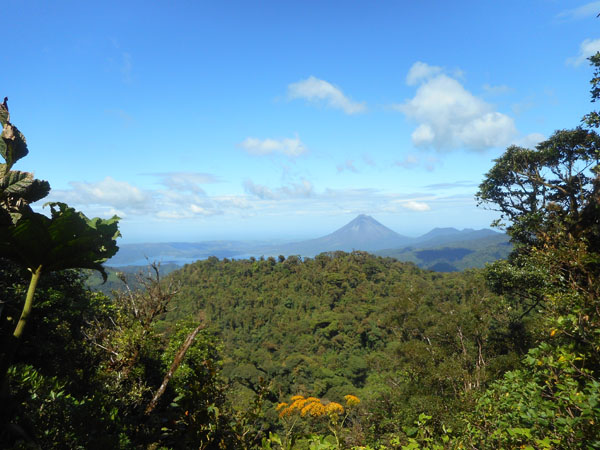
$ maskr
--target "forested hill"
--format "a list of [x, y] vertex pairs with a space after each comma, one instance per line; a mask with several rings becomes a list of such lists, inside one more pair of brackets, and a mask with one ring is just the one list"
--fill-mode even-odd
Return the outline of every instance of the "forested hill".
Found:
[[179, 284], [180, 292], [175, 301], [175, 309], [168, 314], [167, 323], [173, 323], [179, 319], [202, 316], [223, 341], [224, 374], [237, 382], [237, 395], [248, 399], [251, 390], [258, 391], [260, 377], [270, 382], [268, 400], [274, 403], [291, 394], [300, 393], [339, 401], [345, 394], [359, 394], [374, 416], [381, 417], [372, 433], [390, 433], [412, 424], [416, 412], [426, 409], [451, 421], [462, 408], [460, 396], [476, 386], [481, 386], [513, 363], [522, 349], [522, 335], [513, 335], [508, 331], [509, 312], [503, 309], [498, 298], [487, 290], [479, 272], [447, 274], [424, 271], [411, 264], [358, 252], [348, 253], [337, 252], [323, 254], [303, 261], [297, 257], [237, 260], [211, 258], [191, 264], [169, 275], [169, 279]]

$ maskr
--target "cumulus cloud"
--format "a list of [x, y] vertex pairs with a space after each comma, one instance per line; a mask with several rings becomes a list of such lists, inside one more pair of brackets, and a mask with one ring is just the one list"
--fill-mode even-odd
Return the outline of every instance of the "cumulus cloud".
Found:
[[597, 1], [588, 3], [576, 8], [563, 11], [559, 13], [556, 17], [562, 19], [581, 19], [589, 17], [593, 17], [597, 15], [600, 10], [600, 1]]
[[73, 189], [62, 191], [58, 190], [52, 191], [62, 196], [68, 203], [105, 205], [120, 209], [123, 208], [140, 207], [146, 204], [152, 198], [148, 193], [126, 182], [118, 181], [108, 176], [103, 180], [95, 183], [81, 182], [71, 182], [69, 183]]
[[[420, 84], [414, 97], [395, 108], [419, 124], [411, 136], [414, 145], [421, 148], [434, 148], [438, 150], [447, 150], [462, 147], [472, 150], [479, 151], [508, 144], [518, 134], [513, 119], [507, 115], [494, 111], [491, 105], [466, 90], [459, 81], [435, 70], [430, 72], [429, 78], [417, 77]], [[418, 72], [423, 74], [427, 71], [423, 63], [417, 63], [419, 68]]]
[[585, 62], [590, 57], [596, 54], [600, 49], [600, 39], [585, 39], [580, 45], [579, 53], [577, 56], [569, 58], [566, 61], [567, 65], [578, 66]]
[[432, 66], [422, 62], [418, 61], [412, 65], [406, 77], [406, 84], [410, 86], [415, 85], [421, 81], [432, 77], [442, 72], [442, 68], [437, 66]]
[[353, 101], [345, 95], [339, 88], [324, 80], [319, 79], [311, 75], [308, 79], [299, 81], [288, 85], [288, 99], [304, 99], [310, 102], [317, 103], [322, 103], [329, 107], [336, 109], [340, 109], [347, 114], [356, 114], [366, 111], [366, 105], [364, 102], [360, 103]]
[[380, 209], [383, 211], [393, 213], [401, 212], [407, 210], [418, 212], [423, 212], [431, 210], [429, 204], [421, 200], [414, 199], [398, 198], [392, 198], [384, 205], [382, 205]]
[[263, 185], [256, 184], [250, 180], [245, 180], [243, 184], [244, 189], [246, 193], [253, 195], [261, 199], [276, 199], [277, 196], [275, 194], [271, 189]]
[[246, 150], [249, 153], [255, 155], [266, 155], [275, 153], [279, 153], [291, 157], [296, 157], [306, 152], [307, 150], [306, 146], [301, 142], [298, 136], [294, 138], [274, 139], [269, 138], [265, 139], [260, 139], [252, 137], [246, 138], [239, 146]]
[[293, 183], [290, 185], [280, 188], [280, 192], [288, 197], [301, 198], [307, 198], [313, 196], [313, 185], [307, 180], [302, 180], [298, 183]]
[[[167, 188], [166, 183], [156, 189], [146, 189], [108, 177], [98, 182], [71, 182], [71, 189], [51, 191], [51, 201], [64, 201], [92, 216], [106, 217], [116, 214], [126, 221], [147, 223], [149, 227], [161, 222], [180, 221], [203, 221], [209, 216], [225, 215], [233, 220], [253, 216], [319, 214], [331, 215], [332, 213], [344, 211], [351, 213], [367, 212], [373, 214], [384, 212], [396, 214], [411, 211], [417, 214], [426, 212], [432, 209], [439, 211], [452, 206], [457, 202], [446, 197], [425, 192], [399, 193], [368, 188], [338, 189], [325, 189], [317, 191], [310, 181], [300, 178], [292, 179], [282, 185], [270, 187], [248, 180], [243, 183], [244, 192], [238, 194], [210, 195], [190, 189], [182, 189], [176, 185]], [[207, 174], [194, 174], [193, 181], [214, 182], [215, 178]], [[167, 172], [152, 175], [169, 177], [175, 173]]]
[[[204, 193], [195, 188], [187, 186], [183, 190], [180, 184], [175, 183], [169, 186], [164, 190], [141, 189], [127, 182], [115, 180], [111, 177], [107, 177], [99, 182], [70, 182], [71, 189], [53, 189], [48, 200], [65, 202], [85, 211], [90, 215], [109, 216], [115, 214], [121, 217], [144, 216], [165, 219], [172, 218], [181, 218], [221, 214], [223, 209], [219, 199], [206, 197]], [[206, 174], [196, 174], [206, 176], [205, 181], [211, 177]]]
[[400, 206], [406, 209], [408, 209], [414, 211], [422, 212], [423, 211], [427, 211], [431, 209], [429, 205], [427, 203], [415, 201], [408, 201], [406, 202], [400, 203]]

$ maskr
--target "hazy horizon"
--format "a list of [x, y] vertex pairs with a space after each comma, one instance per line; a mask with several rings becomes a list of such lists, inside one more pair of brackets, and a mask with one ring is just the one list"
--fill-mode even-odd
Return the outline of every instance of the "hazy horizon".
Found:
[[[350, 220], [341, 224], [334, 229], [328, 230], [319, 234], [311, 234], [299, 235], [289, 234], [289, 238], [285, 235], [281, 235], [282, 237], [267, 236], [252, 238], [253, 237], [246, 238], [235, 236], [211, 239], [183, 240], [174, 239], [156, 240], [136, 240], [120, 239], [118, 244], [144, 244], [167, 243], [179, 243], [177, 242], [193, 243], [211, 241], [229, 241], [252, 242], [260, 242], [277, 244], [308, 240], [320, 238], [330, 234], [345, 226], [350, 222], [358, 217], [358, 215]], [[490, 229], [499, 233], [503, 233], [503, 230], [489, 226], [485, 227], [463, 227], [461, 228], [449, 226], [437, 226], [415, 233], [403, 233], [393, 228], [389, 227], [376, 218], [371, 216], [367, 215], [388, 228], [402, 236], [412, 238], [420, 237], [435, 229], [442, 228], [454, 228], [460, 231], [471, 229], [475, 230]]]

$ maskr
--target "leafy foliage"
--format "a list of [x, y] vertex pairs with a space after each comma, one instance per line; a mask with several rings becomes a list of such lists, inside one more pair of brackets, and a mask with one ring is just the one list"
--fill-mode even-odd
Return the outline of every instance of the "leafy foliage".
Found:
[[166, 319], [166, 324], [201, 313], [223, 341], [223, 374], [234, 384], [230, 396], [235, 406], [247, 404], [258, 389], [258, 379], [269, 380], [271, 393], [265, 397], [265, 417], [270, 431], [282, 432], [273, 408], [284, 397], [297, 393], [340, 403], [347, 392], [356, 392], [363, 401], [368, 420], [356, 422], [355, 435], [370, 439], [382, 439], [400, 432], [424, 411], [436, 412], [435, 427], [445, 420], [457, 423], [459, 412], [469, 405], [471, 393], [485, 387], [490, 379], [513, 367], [524, 350], [514, 340], [510, 327], [510, 316], [500, 298], [489, 291], [481, 274], [476, 272], [445, 274], [423, 271], [412, 265], [359, 252], [347, 253], [337, 252], [303, 260], [296, 257], [237, 261], [210, 259], [189, 265], [167, 277], [181, 286], [181, 291]]

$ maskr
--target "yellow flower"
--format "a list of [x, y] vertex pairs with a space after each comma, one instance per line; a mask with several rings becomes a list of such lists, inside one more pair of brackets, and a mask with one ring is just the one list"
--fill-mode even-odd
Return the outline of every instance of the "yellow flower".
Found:
[[279, 403], [276, 408], [276, 411], [280, 411], [283, 408], [288, 406], [288, 404], [284, 402], [280, 403]]
[[329, 402], [325, 407], [325, 412], [328, 414], [340, 414], [340, 415], [344, 413], [344, 409], [343, 406], [338, 403], [334, 402]]
[[282, 409], [279, 413], [279, 417], [282, 418], [283, 418], [292, 414], [292, 412], [289, 407]]
[[357, 397], [353, 395], [347, 394], [349, 395], [344, 396], [346, 403], [348, 407], [357, 405], [360, 403], [360, 399]]
[[[293, 395], [289, 404], [285, 402], [279, 403], [276, 407], [276, 411], [279, 411], [279, 417], [282, 418], [298, 413], [303, 417], [309, 416], [314, 417], [320, 417], [326, 415], [340, 415], [344, 413], [344, 407], [340, 404], [335, 402], [331, 402], [324, 404], [322, 400], [316, 397], [305, 397], [301, 395]], [[360, 400], [356, 397], [352, 395], [347, 395], [345, 396], [348, 407], [360, 403]]]
[[325, 408], [322, 403], [319, 401], [317, 402], [311, 402], [309, 403], [302, 409], [301, 414], [303, 417], [309, 414], [313, 417], [317, 417], [322, 416], [325, 412]]
[[313, 417], [317, 417], [322, 416], [325, 412], [325, 408], [323, 404], [319, 402], [317, 403], [313, 403], [314, 406], [310, 409], [311, 414]]
[[307, 403], [308, 402], [307, 399], [302, 398], [296, 400], [291, 404], [290, 409], [293, 411], [301, 411]]

